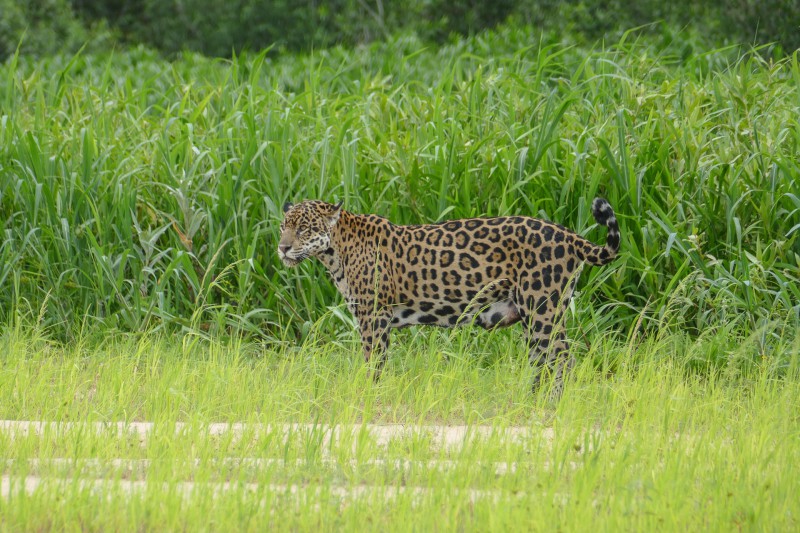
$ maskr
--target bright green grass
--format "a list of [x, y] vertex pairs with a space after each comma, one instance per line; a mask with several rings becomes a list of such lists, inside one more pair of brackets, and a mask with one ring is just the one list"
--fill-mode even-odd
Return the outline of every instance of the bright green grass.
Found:
[[[73, 528], [98, 530], [185, 529], [347, 529], [585, 530], [587, 523], [602, 531], [637, 530], [790, 530], [799, 527], [800, 460], [800, 345], [797, 338], [779, 338], [759, 365], [698, 374], [690, 369], [697, 355], [720, 349], [732, 359], [753, 348], [753, 340], [720, 333], [694, 341], [672, 334], [626, 344], [600, 340], [584, 357], [559, 403], [529, 392], [530, 372], [513, 336], [463, 330], [456, 334], [408, 335], [393, 349], [390, 363], [379, 384], [369, 380], [354, 344], [274, 348], [248, 344], [209, 345], [187, 336], [182, 344], [154, 337], [61, 347], [26, 333], [9, 331], [3, 336], [0, 375], [0, 415], [1, 419], [98, 422], [146, 420], [156, 425], [143, 444], [136, 436], [78, 430], [27, 437], [0, 432], [0, 457], [13, 460], [2, 468], [7, 480], [35, 476], [66, 483], [46, 485], [32, 495], [0, 500], [0, 524], [5, 529]], [[513, 443], [494, 436], [457, 449], [437, 449], [425, 435], [402, 438], [382, 447], [365, 432], [339, 442], [326, 439], [320, 431], [298, 431], [285, 439], [248, 432], [240, 439], [206, 435], [206, 424], [225, 421], [267, 424], [298, 422], [317, 424], [460, 424], [532, 428], [532, 438]], [[386, 498], [387, 487], [423, 488], [423, 494], [406, 493]], [[782, 377], [775, 379], [770, 357], [789, 361]], [[93, 492], [74, 479], [106, 479], [101, 490]], [[233, 488], [214, 496], [208, 486], [230, 480]], [[147, 481], [141, 492], [126, 493], [124, 483]], [[469, 491], [494, 493], [494, 499], [469, 500]], [[372, 490], [371, 494], [341, 499], [340, 491]], [[181, 494], [184, 481], [201, 484], [191, 496]], [[516, 463], [516, 472], [496, 472], [495, 463]], [[229, 462], [238, 458], [275, 459], [263, 464]], [[298, 495], [286, 495], [274, 486], [299, 486]], [[451, 468], [434, 468], [425, 461], [451, 461]], [[184, 432], [175, 434], [176, 420], [190, 424]], [[410, 460], [407, 467], [381, 460]], [[55, 463], [54, 458], [78, 460], [73, 464]]]
[[0, 219], [4, 230], [0, 256], [0, 319], [37, 318], [58, 338], [70, 338], [97, 327], [126, 331], [161, 329], [227, 334], [241, 330], [271, 341], [283, 337], [288, 326], [300, 339], [337, 298], [332, 283], [313, 283], [323, 272], [311, 263], [291, 272], [279, 264], [275, 251], [282, 203], [307, 198], [344, 199], [347, 210], [378, 213], [400, 223], [420, 223], [465, 216], [520, 214], [540, 216], [563, 223], [599, 241], [606, 237], [594, 227], [589, 208], [594, 195], [607, 196], [617, 212], [622, 233], [622, 254], [612, 266], [586, 272], [576, 315], [591, 335], [617, 326], [624, 330], [641, 316], [644, 329], [658, 328], [668, 305], [681, 306], [676, 330], [698, 333], [722, 323], [754, 332], [775, 318], [796, 328], [800, 306], [800, 200], [798, 154], [800, 143], [800, 70], [795, 56], [775, 64], [735, 49], [696, 52], [683, 34], [638, 40], [631, 34], [618, 43], [590, 48], [545, 39], [534, 30], [509, 27], [432, 50], [413, 38], [401, 37], [367, 47], [323, 50], [308, 56], [245, 56], [226, 62], [189, 55], [170, 63], [143, 49], [96, 55], [29, 60], [13, 57], [0, 72]]

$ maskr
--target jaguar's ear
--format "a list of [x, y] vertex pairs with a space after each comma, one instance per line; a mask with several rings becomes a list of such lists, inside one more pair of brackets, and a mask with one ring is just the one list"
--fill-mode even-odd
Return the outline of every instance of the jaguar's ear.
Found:
[[332, 211], [330, 215], [328, 215], [328, 223], [331, 228], [338, 222], [342, 209], [343, 199], [333, 206]]
[[283, 212], [285, 213], [294, 205], [290, 202], [285, 202], [283, 206]]

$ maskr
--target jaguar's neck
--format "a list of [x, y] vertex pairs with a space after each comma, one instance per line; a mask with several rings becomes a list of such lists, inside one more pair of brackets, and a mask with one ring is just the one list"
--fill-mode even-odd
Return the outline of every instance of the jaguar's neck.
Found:
[[318, 258], [329, 272], [338, 289], [346, 298], [350, 292], [345, 275], [345, 259], [348, 255], [348, 250], [344, 249], [349, 245], [360, 248], [359, 252], [363, 252], [370, 248], [372, 243], [370, 239], [374, 238], [374, 231], [370, 231], [368, 227], [374, 224], [366, 215], [359, 215], [347, 212], [343, 210], [340, 215], [339, 219], [331, 232], [331, 245], [326, 251], [319, 254]]

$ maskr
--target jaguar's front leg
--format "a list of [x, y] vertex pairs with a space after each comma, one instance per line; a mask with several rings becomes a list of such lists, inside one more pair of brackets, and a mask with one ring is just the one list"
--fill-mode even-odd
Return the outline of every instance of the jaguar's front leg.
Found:
[[371, 307], [367, 309], [361, 308], [358, 311], [358, 319], [364, 358], [367, 364], [374, 362], [373, 378], [376, 382], [379, 378], [386, 361], [389, 344], [390, 325], [391, 317], [390, 313], [384, 309], [377, 309]]

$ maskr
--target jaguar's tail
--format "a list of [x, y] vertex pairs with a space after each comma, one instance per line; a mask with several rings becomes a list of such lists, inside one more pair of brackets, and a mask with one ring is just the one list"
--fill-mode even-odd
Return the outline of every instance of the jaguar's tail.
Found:
[[618, 252], [620, 244], [620, 235], [618, 223], [613, 210], [609, 202], [602, 198], [595, 198], [592, 204], [592, 212], [594, 217], [598, 224], [606, 226], [608, 230], [606, 243], [603, 247], [595, 245], [592, 250], [586, 250], [585, 259], [588, 263], [598, 266], [607, 264], [615, 258]]

